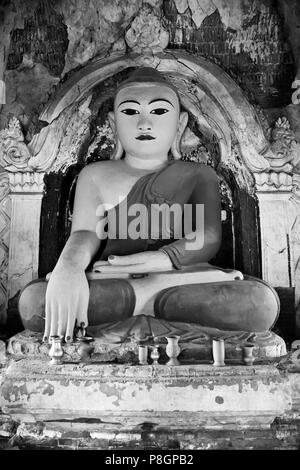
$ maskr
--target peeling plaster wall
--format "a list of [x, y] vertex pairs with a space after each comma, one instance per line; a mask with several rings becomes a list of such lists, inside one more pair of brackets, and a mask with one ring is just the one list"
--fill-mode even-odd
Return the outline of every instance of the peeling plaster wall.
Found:
[[[29, 130], [28, 141], [32, 135], [31, 127], [38, 128], [38, 114], [54, 90], [55, 86], [76, 68], [82, 66], [95, 57], [103, 57], [115, 50], [126, 52], [124, 33], [145, 2], [141, 0], [126, 1], [122, 0], [32, 0], [5, 0], [0, 11], [0, 79], [5, 78], [7, 90], [7, 104], [3, 107], [0, 119], [0, 129], [5, 126], [11, 113], [20, 119], [25, 131]], [[276, 0], [245, 0], [238, 2], [234, 0], [147, 0], [150, 5], [165, 16], [165, 26], [170, 34], [169, 48], [183, 48], [197, 55], [205, 56], [219, 64], [239, 83], [253, 103], [269, 109], [266, 113], [271, 122], [276, 118], [271, 109], [289, 105], [291, 98], [291, 84], [295, 75], [294, 59], [285, 30], [284, 22], [279, 13]]]
[[164, 5], [164, 10], [170, 33], [170, 45], [174, 48], [184, 48], [196, 54], [204, 56], [217, 63], [231, 75], [240, 85], [253, 103], [257, 103], [264, 108], [268, 108], [285, 106], [291, 102], [291, 86], [295, 73], [295, 66], [291, 49], [284, 32], [283, 21], [277, 9], [276, 1], [268, 0], [259, 1], [255, 0], [244, 0], [240, 2], [233, 0], [226, 1], [222, 0], [165, 0]]

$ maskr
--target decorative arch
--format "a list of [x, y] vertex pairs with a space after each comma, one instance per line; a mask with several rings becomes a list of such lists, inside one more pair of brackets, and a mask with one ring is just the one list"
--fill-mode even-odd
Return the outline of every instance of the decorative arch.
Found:
[[[185, 52], [166, 51], [157, 55], [150, 65], [165, 73], [169, 78], [176, 85], [184, 107], [192, 113], [204, 135], [209, 136], [214, 135], [219, 144], [222, 163], [226, 163], [232, 157], [232, 139], [238, 144], [239, 150], [244, 163], [250, 172], [261, 172], [267, 170], [270, 166], [268, 160], [263, 157], [269, 146], [254, 109], [246, 99], [240, 88], [220, 67], [204, 58], [200, 57], [196, 58]], [[88, 100], [94, 88], [105, 80], [130, 67], [149, 65], [149, 59], [144, 59], [136, 54], [129, 54], [97, 60], [84, 67], [73, 75], [62, 85], [41, 114], [40, 119], [48, 124], [29, 144], [32, 156], [29, 162], [29, 166], [36, 171], [49, 171], [59, 155], [57, 128], [58, 121], [61, 132], [69, 125], [69, 113], [72, 107]]]

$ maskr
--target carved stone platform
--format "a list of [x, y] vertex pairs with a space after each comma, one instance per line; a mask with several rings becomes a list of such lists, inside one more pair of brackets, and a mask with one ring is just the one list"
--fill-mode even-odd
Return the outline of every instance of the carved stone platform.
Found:
[[105, 428], [120, 428], [120, 423], [128, 430], [144, 422], [185, 428], [198, 427], [205, 428], [231, 426], [268, 426], [291, 407], [291, 386], [285, 375], [273, 366], [258, 366], [252, 367], [232, 365], [219, 368], [206, 364], [173, 366], [161, 365], [138, 366], [111, 364], [75, 364], [51, 365], [45, 360], [34, 360], [30, 358], [12, 362], [6, 370], [1, 387], [1, 405], [3, 412], [20, 418], [24, 421], [40, 421], [94, 417], [100, 419]]
[[[277, 420], [288, 416], [300, 417], [300, 381], [298, 357], [287, 355], [284, 341], [273, 333], [260, 334], [240, 332], [227, 332], [185, 323], [172, 323], [149, 317], [139, 316], [125, 321], [88, 329], [87, 334], [96, 334], [93, 344], [94, 350], [89, 362], [80, 363], [79, 350], [80, 341], [64, 344], [64, 364], [50, 366], [49, 345], [42, 342], [42, 334], [25, 331], [10, 338], [2, 361], [0, 395], [0, 407], [3, 413], [0, 425], [0, 436], [10, 431], [12, 441], [21, 448], [53, 448], [142, 449], [146, 448], [171, 449], [191, 449], [223, 447], [234, 433], [240, 440], [240, 433], [256, 433], [257, 445], [262, 446], [262, 439], [270, 443], [269, 434], [273, 432], [270, 426]], [[165, 353], [166, 336], [180, 334], [180, 366], [166, 365], [167, 357]], [[159, 345], [160, 353], [160, 363], [153, 366], [150, 356], [148, 365], [138, 365], [138, 348], [140, 344]], [[226, 367], [213, 367], [212, 362], [211, 342], [214, 337], [224, 337], [226, 348]], [[253, 366], [243, 365], [241, 348], [244, 343], [251, 341], [255, 346], [255, 362]], [[213, 433], [222, 431], [222, 443]], [[252, 443], [245, 441], [251, 449]]]
[[[269, 359], [281, 357], [286, 354], [285, 341], [273, 332], [255, 333], [232, 331], [225, 332], [214, 328], [203, 327], [197, 324], [178, 322], [170, 322], [143, 315], [138, 315], [125, 321], [106, 324], [99, 327], [91, 327], [87, 328], [87, 334], [94, 337], [91, 362], [99, 362], [138, 363], [138, 348], [140, 344], [149, 345], [149, 352], [154, 344], [159, 346], [161, 356], [160, 363], [166, 362], [165, 348], [167, 343], [166, 336], [179, 335], [181, 352], [179, 357], [179, 361], [191, 363], [201, 361], [212, 362], [212, 338], [223, 338], [225, 341], [226, 359], [242, 364], [242, 345], [251, 342], [254, 346], [254, 355], [257, 363]], [[11, 356], [16, 358], [32, 356], [42, 358], [48, 358], [50, 346], [42, 342], [42, 333], [36, 333], [26, 330], [10, 338], [7, 351]], [[64, 354], [64, 361], [78, 362], [80, 358], [78, 351], [80, 342], [63, 343]]]
[[[283, 357], [267, 359], [251, 366], [240, 365], [237, 359], [228, 359], [225, 367], [215, 367], [204, 360], [175, 366], [163, 364], [147, 365], [104, 363], [96, 360], [97, 354], [93, 356], [90, 363], [79, 363], [70, 360], [62, 365], [51, 365], [46, 354], [35, 359], [33, 351], [26, 357], [23, 347], [23, 355], [13, 356], [8, 353], [0, 368], [1, 383], [0, 388], [0, 437], [9, 435], [11, 443], [22, 448], [50, 448], [145, 449], [258, 448], [295, 448], [298, 441], [297, 429], [300, 422], [300, 349], [296, 350]], [[26, 343], [46, 348], [36, 337], [36, 342]], [[288, 437], [285, 445], [282, 432]]]

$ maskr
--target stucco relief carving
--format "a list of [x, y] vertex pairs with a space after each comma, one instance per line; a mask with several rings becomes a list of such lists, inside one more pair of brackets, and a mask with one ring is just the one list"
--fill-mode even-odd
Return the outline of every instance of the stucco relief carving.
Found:
[[11, 193], [43, 193], [44, 185], [44, 173], [24, 172], [19, 172], [15, 173], [9, 173], [9, 185]]
[[270, 164], [270, 170], [262, 173], [255, 173], [255, 179], [258, 191], [278, 191], [297, 192], [298, 179], [297, 177], [300, 173], [300, 145], [297, 141], [294, 132], [291, 128], [289, 121], [285, 116], [277, 119], [273, 128], [270, 134], [270, 146], [268, 151], [263, 155]]
[[284, 191], [288, 192], [292, 191], [293, 187], [293, 180], [292, 175], [284, 172], [264, 172], [262, 173], [255, 173], [254, 175], [255, 177], [256, 187], [258, 191], [268, 192], [277, 191]]
[[7, 289], [8, 267], [8, 257], [9, 237], [10, 215], [11, 210], [10, 201], [8, 197], [9, 191], [9, 184], [8, 175], [4, 172], [0, 174], [0, 324], [4, 324], [6, 319], [7, 299]]
[[0, 131], [0, 165], [4, 167], [8, 171], [12, 172], [21, 171], [28, 167], [28, 162], [31, 156], [29, 149], [24, 141], [24, 137], [19, 120], [15, 117], [12, 117], [10, 120], [6, 129]]
[[32, 156], [29, 161], [29, 165], [31, 169], [39, 172], [56, 171], [64, 171], [71, 165], [77, 162], [79, 149], [89, 134], [89, 121], [91, 114], [89, 107], [91, 99], [91, 95], [81, 102], [71, 106], [62, 113], [50, 124], [41, 130], [40, 133], [35, 135], [29, 144], [31, 150]]
[[130, 49], [134, 52], [144, 55], [152, 55], [163, 51], [167, 47], [169, 40], [169, 34], [163, 27], [160, 17], [156, 14], [151, 6], [146, 3], [141, 9], [136, 17], [131, 24], [130, 28], [125, 35], [125, 40]]
[[271, 167], [271, 171], [280, 173], [283, 172], [287, 173], [296, 172], [300, 172], [300, 145], [297, 141], [294, 133], [286, 116], [281, 118], [278, 118], [271, 132], [271, 142], [270, 151], [264, 156], [269, 160]]
[[72, 110], [71, 115], [64, 119], [63, 127], [64, 131], [62, 139], [60, 143], [59, 149], [53, 165], [51, 165], [51, 171], [64, 171], [71, 165], [77, 163], [80, 148], [83, 144], [86, 138], [89, 137], [89, 128], [91, 112], [89, 106], [91, 99], [91, 95], [79, 105], [76, 111]]

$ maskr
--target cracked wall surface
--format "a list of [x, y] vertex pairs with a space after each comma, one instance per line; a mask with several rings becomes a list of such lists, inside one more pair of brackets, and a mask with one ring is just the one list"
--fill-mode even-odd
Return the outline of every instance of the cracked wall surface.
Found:
[[240, 2], [233, 0], [147, 0], [122, 1], [94, 0], [33, 0], [5, 0], [0, 11], [0, 22], [2, 26], [0, 36], [0, 78], [6, 81], [6, 105], [1, 109], [0, 128], [5, 127], [11, 114], [19, 118], [25, 131], [29, 130], [28, 141], [32, 136], [33, 128], [39, 131], [38, 114], [61, 81], [66, 79], [74, 70], [97, 58], [105, 57], [113, 51], [126, 52], [125, 33], [144, 4], [150, 4], [158, 14], [163, 16], [163, 22], [170, 35], [169, 48], [183, 48], [196, 55], [204, 56], [217, 63], [231, 75], [244, 90], [251, 102], [265, 109], [270, 121], [275, 120], [271, 109], [289, 105], [291, 97], [290, 87], [295, 75], [294, 49], [298, 46], [294, 33], [289, 44], [286, 22], [293, 19], [290, 12], [288, 21], [283, 16], [278, 0], [244, 0]]
[[259, 1], [255, 0], [243, 0], [242, 2], [218, 0], [184, 0], [165, 0], [164, 5], [164, 10], [170, 34], [170, 46], [176, 48], [186, 48], [194, 54], [204, 56], [217, 63], [231, 75], [240, 85], [247, 94], [250, 100], [257, 103], [264, 108], [280, 107], [289, 104], [291, 100], [291, 84], [294, 78], [295, 70], [294, 60], [291, 47], [284, 31], [283, 20], [278, 10], [276, 1], [268, 0]]

